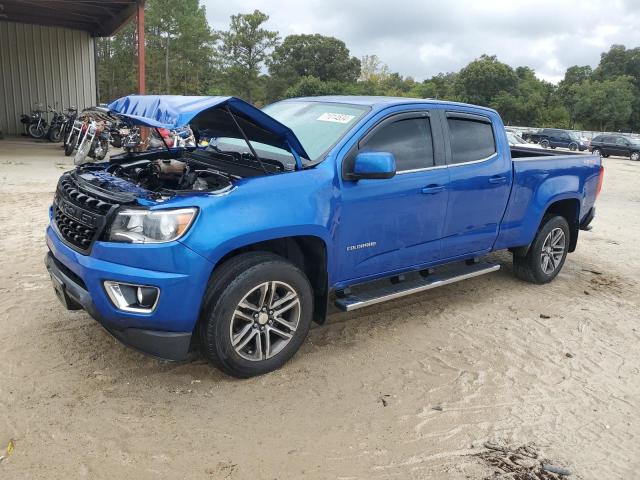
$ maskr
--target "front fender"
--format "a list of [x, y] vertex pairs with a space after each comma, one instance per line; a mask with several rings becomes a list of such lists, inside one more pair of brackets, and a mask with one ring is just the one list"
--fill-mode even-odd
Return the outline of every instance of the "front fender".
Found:
[[297, 172], [240, 180], [233, 191], [226, 195], [196, 199], [200, 212], [188, 234], [180, 241], [216, 265], [222, 257], [233, 251], [249, 245], [274, 239], [297, 236], [311, 236], [320, 238], [326, 244], [328, 252], [332, 241], [331, 230], [338, 196], [332, 184], [333, 178], [329, 169], [316, 168]]

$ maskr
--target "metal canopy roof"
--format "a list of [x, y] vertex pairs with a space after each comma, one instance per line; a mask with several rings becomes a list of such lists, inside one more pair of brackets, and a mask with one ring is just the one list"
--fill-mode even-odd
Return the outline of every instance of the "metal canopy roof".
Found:
[[63, 27], [88, 31], [94, 37], [112, 35], [136, 15], [136, 0], [0, 0], [0, 21], [6, 21]]

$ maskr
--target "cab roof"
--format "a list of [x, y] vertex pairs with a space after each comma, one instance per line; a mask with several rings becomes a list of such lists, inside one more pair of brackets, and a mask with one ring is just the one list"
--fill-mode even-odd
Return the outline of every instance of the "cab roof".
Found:
[[395, 105], [412, 104], [420, 103], [425, 104], [459, 106], [484, 110], [490, 112], [496, 112], [493, 109], [486, 107], [459, 102], [455, 102], [437, 99], [385, 96], [368, 96], [346, 95], [332, 95], [326, 96], [298, 97], [284, 100], [284, 102], [293, 101], [322, 102], [369, 106], [375, 110]]

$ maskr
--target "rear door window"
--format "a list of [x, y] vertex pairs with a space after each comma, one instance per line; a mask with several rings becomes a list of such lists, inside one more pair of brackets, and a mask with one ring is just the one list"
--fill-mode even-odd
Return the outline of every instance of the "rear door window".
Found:
[[452, 158], [451, 159], [451, 164], [458, 164], [486, 159], [496, 153], [496, 145], [492, 126], [488, 118], [486, 121], [453, 116], [447, 118], [450, 140]]

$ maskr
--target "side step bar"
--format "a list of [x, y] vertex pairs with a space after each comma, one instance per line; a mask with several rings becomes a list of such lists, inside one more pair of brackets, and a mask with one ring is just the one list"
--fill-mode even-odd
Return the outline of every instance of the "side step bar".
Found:
[[499, 270], [500, 264], [484, 263], [478, 263], [470, 265], [463, 265], [445, 272], [433, 274], [423, 278], [419, 278], [389, 285], [378, 286], [367, 291], [356, 293], [351, 293], [345, 296], [337, 298], [335, 303], [338, 308], [344, 311], [351, 311], [379, 303], [446, 285], [482, 275]]

